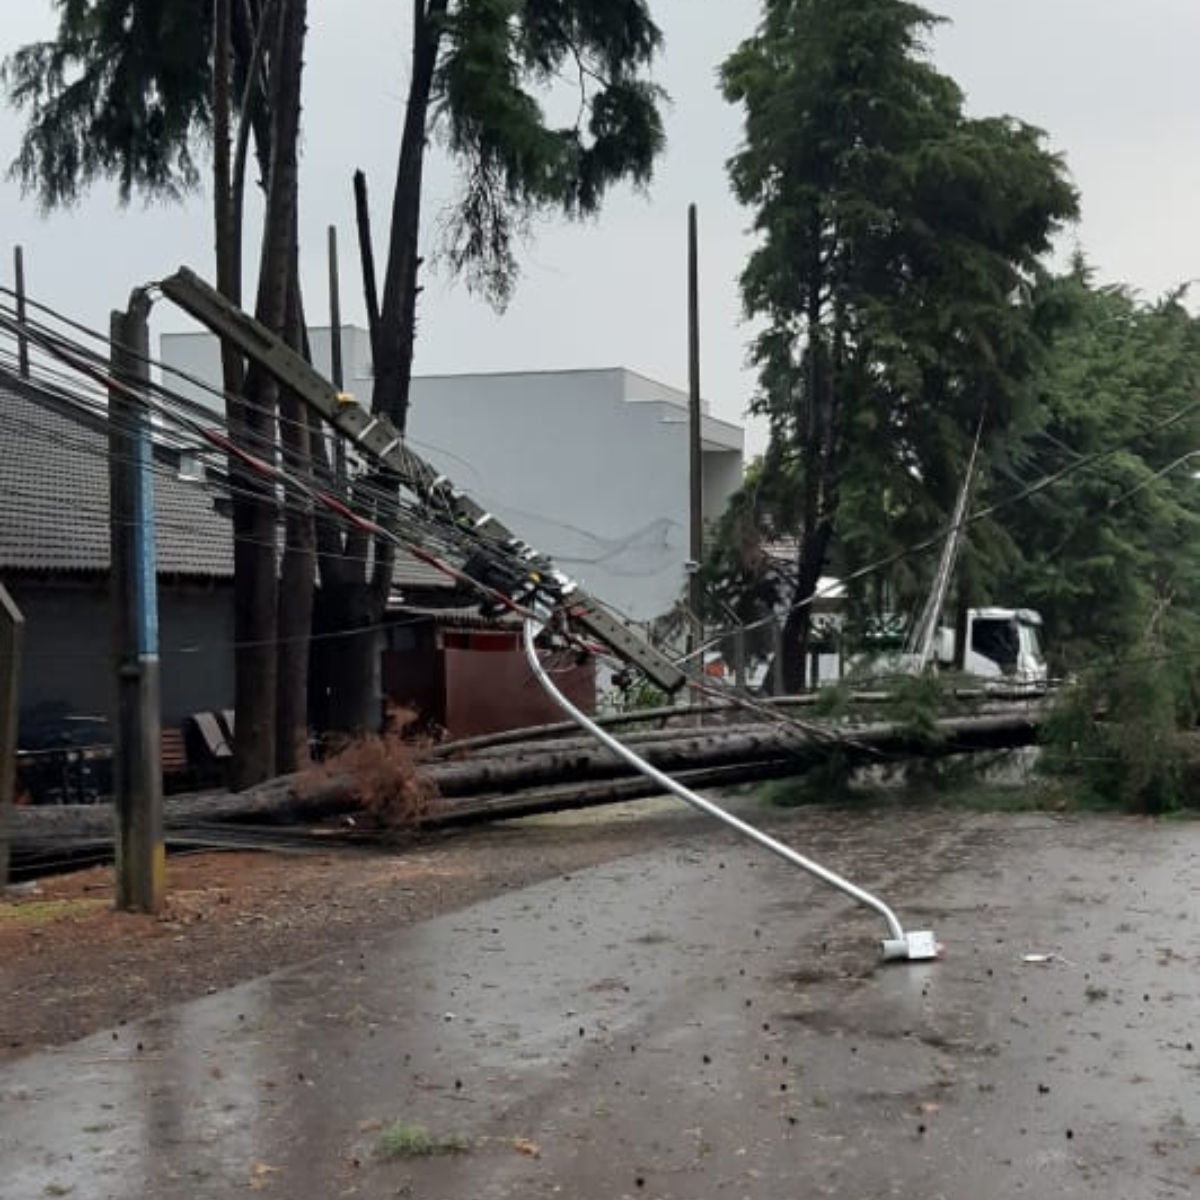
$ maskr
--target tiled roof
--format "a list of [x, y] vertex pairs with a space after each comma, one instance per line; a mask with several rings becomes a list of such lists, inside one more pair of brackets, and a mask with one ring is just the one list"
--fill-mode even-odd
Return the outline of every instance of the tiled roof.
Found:
[[[107, 573], [110, 561], [108, 445], [103, 416], [61, 411], [52, 403], [0, 378], [0, 570], [84, 574]], [[233, 568], [231, 523], [213, 507], [217, 493], [203, 482], [179, 479], [174, 455], [156, 454], [154, 466], [155, 533], [158, 571], [161, 575], [214, 579], [232, 578]], [[455, 586], [445, 575], [399, 551], [394, 576], [396, 587], [443, 590]]]
[[[102, 417], [91, 420], [69, 417], [0, 382], [0, 569], [46, 572], [107, 573], [110, 560], [108, 444]], [[160, 574], [212, 578], [233, 576], [231, 525], [214, 511], [213, 494], [203, 484], [181, 481], [167, 464], [156, 459], [154, 473], [155, 529], [158, 570]]]

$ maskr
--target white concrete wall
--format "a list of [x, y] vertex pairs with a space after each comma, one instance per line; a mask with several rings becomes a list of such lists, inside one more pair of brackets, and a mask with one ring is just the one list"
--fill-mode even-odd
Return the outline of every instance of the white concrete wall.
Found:
[[[669, 610], [684, 588], [688, 543], [688, 453], [685, 396], [622, 369], [607, 370], [416, 378], [413, 387], [408, 436], [413, 447], [589, 590], [635, 620], [649, 620]], [[741, 430], [706, 419], [712, 471], [705, 484], [707, 516], [715, 519], [741, 476]]]
[[[649, 620], [668, 611], [684, 589], [688, 542], [688, 457], [686, 393], [620, 368], [594, 370], [418, 377], [413, 380], [408, 433], [411, 446], [590, 591], [632, 619]], [[741, 479], [743, 436], [740, 428], [705, 416], [705, 519], [715, 520]], [[163, 336], [162, 360], [205, 378], [220, 378], [215, 340], [199, 334]], [[370, 345], [363, 330], [344, 329], [345, 390], [370, 403]], [[311, 334], [314, 363], [325, 374], [329, 368], [329, 330], [317, 328]]]

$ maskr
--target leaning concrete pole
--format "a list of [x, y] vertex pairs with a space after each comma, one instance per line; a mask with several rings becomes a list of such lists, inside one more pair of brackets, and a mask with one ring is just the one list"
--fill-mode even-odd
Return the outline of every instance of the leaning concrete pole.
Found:
[[126, 911], [157, 912], [162, 906], [165, 889], [165, 852], [163, 838], [157, 599], [149, 416], [137, 393], [149, 383], [149, 296], [141, 289], [133, 291], [127, 313], [113, 312], [111, 322], [112, 385], [109, 396], [111, 531], [111, 595], [117, 682], [117, 721], [113, 782], [116, 823], [116, 906]]
[[25, 620], [5, 587], [0, 583], [0, 889], [9, 881], [11, 816], [16, 776], [16, 757], [19, 696], [20, 660]]

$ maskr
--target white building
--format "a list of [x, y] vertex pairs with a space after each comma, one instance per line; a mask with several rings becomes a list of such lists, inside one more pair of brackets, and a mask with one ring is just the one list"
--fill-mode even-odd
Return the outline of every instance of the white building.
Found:
[[[415, 377], [412, 386], [408, 431], [410, 446], [599, 598], [634, 620], [649, 620], [668, 611], [685, 587], [689, 540], [688, 425], [687, 393], [621, 368]], [[715, 520], [742, 479], [744, 431], [738, 426], [704, 415], [702, 425], [705, 520]], [[160, 356], [166, 365], [208, 382], [221, 379], [217, 342], [210, 334], [164, 334]], [[342, 332], [344, 387], [366, 405], [370, 401], [372, 366], [367, 331], [345, 326]], [[321, 327], [310, 332], [314, 363], [323, 374], [330, 375], [330, 329]], [[214, 395], [169, 377], [167, 386], [216, 405]]]

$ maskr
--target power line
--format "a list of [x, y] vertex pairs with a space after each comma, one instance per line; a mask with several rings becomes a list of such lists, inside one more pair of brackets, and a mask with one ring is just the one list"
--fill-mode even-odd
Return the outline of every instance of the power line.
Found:
[[[307, 480], [295, 476], [274, 462], [229, 444], [224, 422], [212, 410], [161, 385], [151, 387], [154, 399], [141, 401], [179, 433], [203, 440], [213, 454], [225, 453], [227, 457], [283, 485], [282, 497], [276, 497], [277, 512], [308, 511], [321, 499], [346, 525], [389, 538], [402, 549], [414, 550], [414, 540], [457, 558], [460, 565], [440, 564], [459, 583], [479, 584], [459, 568], [474, 553], [485, 563], [505, 566], [505, 556], [497, 552], [495, 543], [458, 529], [448, 532], [442, 513], [430, 512], [424, 503], [400, 502], [394, 489], [381, 486], [371, 475], [357, 482], [358, 500], [376, 508], [376, 518], [367, 519], [334, 497], [324, 496]], [[1057, 471], [1043, 476], [1010, 495], [972, 512], [964, 520], [855, 570], [839, 581], [839, 587], [870, 576], [941, 543], [947, 535], [1048, 489], [1069, 475], [1185, 418], [1200, 407], [1200, 400], [1102, 450], [1081, 456]], [[112, 386], [106, 361], [77, 342], [35, 325], [33, 340], [47, 353], [62, 357], [96, 383], [105, 381]], [[45, 385], [57, 397], [96, 417], [103, 405], [99, 398], [83, 395], [63, 381], [67, 377], [61, 372]], [[224, 481], [224, 490], [231, 495], [261, 495], [255, 490], [239, 483], [236, 469]], [[795, 600], [787, 611], [801, 610], [827, 591], [819, 588], [812, 596]], [[748, 631], [779, 619], [780, 614], [773, 614], [743, 627]], [[275, 442], [258, 441], [257, 449], [275, 456]], [[217, 396], [218, 392], [183, 372], [174, 372]], [[0, 328], [14, 324], [7, 314], [0, 312]], [[381, 522], [394, 521], [400, 528], [383, 532]], [[52, 314], [72, 328], [84, 329], [59, 314]], [[86, 334], [98, 342], [104, 340], [90, 329]], [[361, 565], [371, 560], [370, 554], [357, 557]], [[19, 327], [30, 337], [30, 322]], [[417, 554], [428, 562], [434, 556]], [[39, 311], [54, 312], [38, 305]]]

